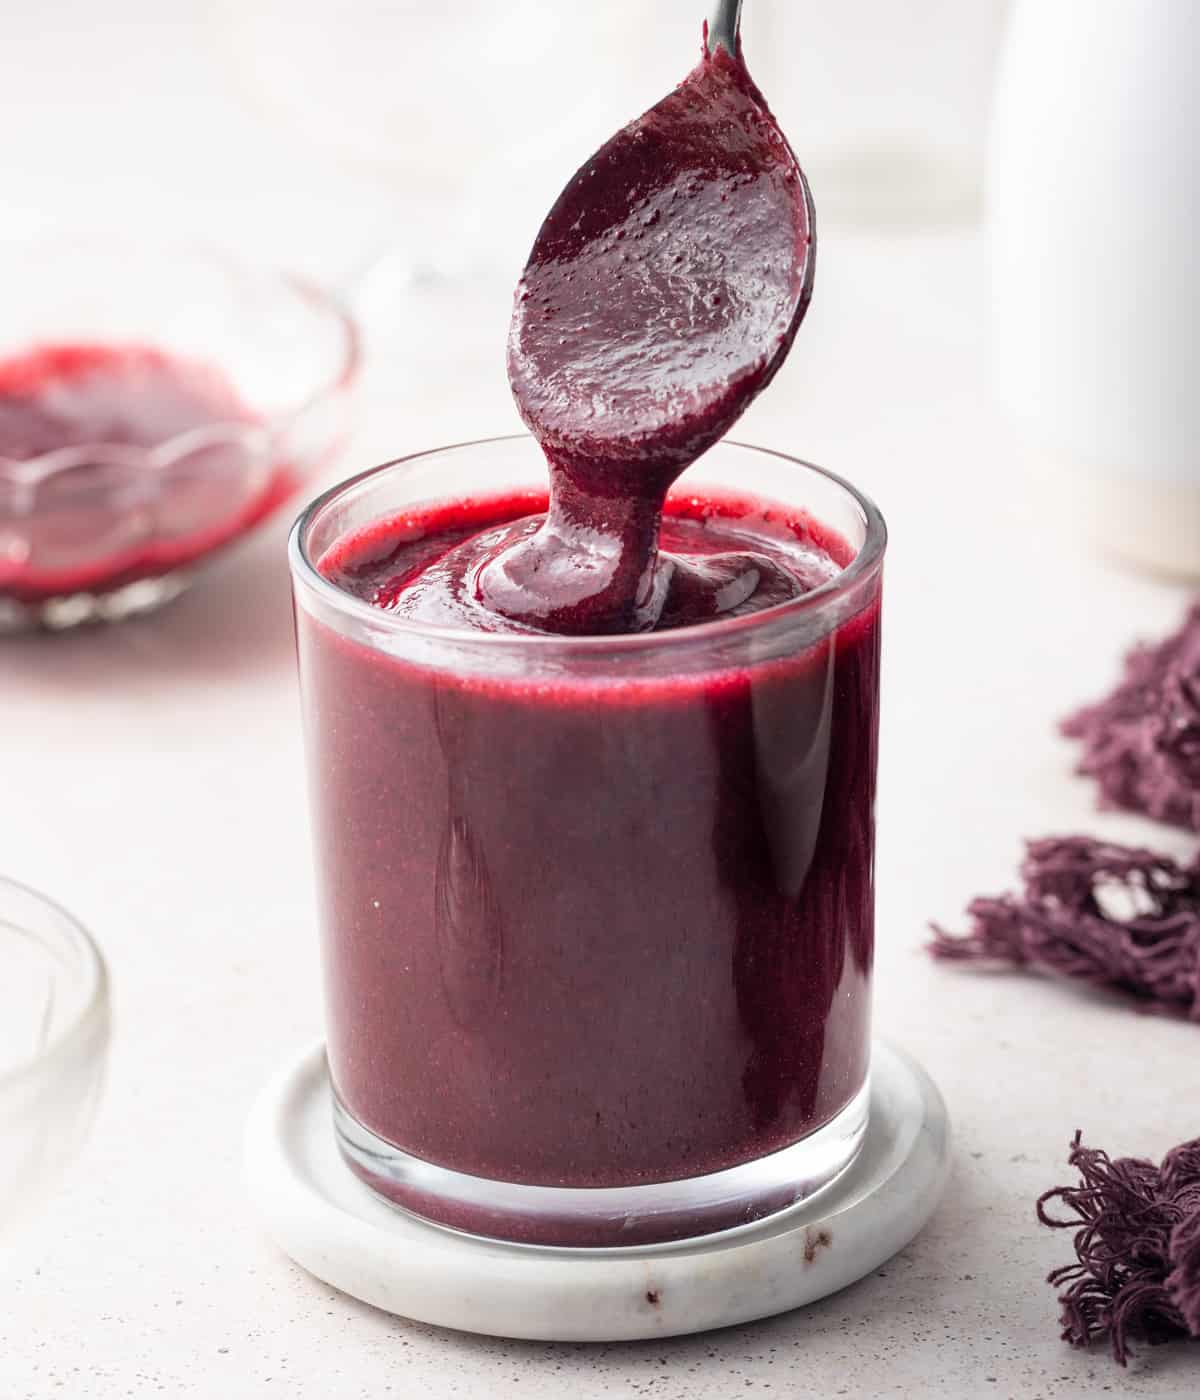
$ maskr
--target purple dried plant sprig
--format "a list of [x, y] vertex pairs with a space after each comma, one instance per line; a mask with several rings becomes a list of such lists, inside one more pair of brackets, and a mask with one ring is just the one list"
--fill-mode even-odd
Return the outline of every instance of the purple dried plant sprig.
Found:
[[[1186, 1143], [1167, 1154], [1160, 1167], [1140, 1158], [1111, 1158], [1104, 1151], [1084, 1146], [1077, 1131], [1069, 1152], [1069, 1165], [1080, 1172], [1080, 1185], [1057, 1187], [1043, 1194], [1037, 1202], [1037, 1219], [1050, 1228], [1075, 1230], [1074, 1243], [1077, 1262], [1051, 1271], [1047, 1281], [1058, 1290], [1064, 1339], [1079, 1348], [1107, 1335], [1116, 1361], [1125, 1366], [1133, 1338], [1154, 1346], [1177, 1338], [1200, 1337], [1200, 1139]], [[1051, 1203], [1066, 1209], [1066, 1219], [1050, 1213]]]
[[972, 926], [964, 936], [952, 935], [935, 925], [929, 951], [939, 959], [1028, 966], [1136, 998], [1149, 1009], [1200, 1019], [1200, 859], [1186, 867], [1163, 854], [1075, 835], [1031, 841], [1021, 868], [1023, 894], [976, 898], [967, 907]]
[[1082, 741], [1083, 751], [1077, 770], [1098, 780], [1102, 804], [1138, 812], [1185, 829], [1200, 831], [1200, 604], [1193, 604], [1179, 630], [1158, 644], [1138, 646], [1127, 655], [1122, 680], [1108, 697], [1073, 714], [1061, 724], [1063, 734]]

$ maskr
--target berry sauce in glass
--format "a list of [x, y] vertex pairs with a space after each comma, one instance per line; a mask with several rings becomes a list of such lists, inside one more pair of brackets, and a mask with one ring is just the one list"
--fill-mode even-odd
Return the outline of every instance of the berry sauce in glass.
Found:
[[[873, 934], [873, 819], [878, 718], [878, 599], [806, 652], [763, 664], [626, 682], [452, 675], [377, 653], [302, 618], [300, 643], [316, 794], [332, 1073], [343, 1104], [365, 1127], [416, 1156], [478, 1176], [545, 1185], [630, 1185], [716, 1171], [793, 1144], [841, 1111], [865, 1082]], [[386, 612], [437, 611], [469, 616], [478, 605], [464, 600], [464, 559], [543, 523], [547, 500], [525, 495], [450, 503], [380, 523], [337, 544], [318, 566], [339, 587]], [[661, 545], [696, 569], [726, 556], [765, 558], [798, 596], [835, 578], [851, 552], [846, 543], [800, 512], [755, 500], [685, 497], [668, 503]], [[707, 596], [694, 619], [681, 598], [671, 626], [709, 619]]]
[[[879, 649], [879, 584], [821, 628], [772, 646], [810, 593], [832, 598], [855, 549], [796, 503], [670, 488], [721, 437], [780, 368], [811, 298], [814, 249], [811, 202], [801, 169], [741, 60], [718, 46], [673, 93], [611, 140], [570, 182], [543, 225], [517, 291], [507, 361], [516, 404], [547, 456], [549, 490], [427, 502], [346, 531], [311, 561], [319, 574], [378, 618], [345, 634], [301, 610], [298, 633], [314, 802], [327, 986], [329, 1064], [342, 1110], [386, 1147], [478, 1179], [535, 1186], [621, 1188], [710, 1176], [789, 1148], [838, 1118], [862, 1093], [868, 1064]], [[520, 1224], [428, 1199], [359, 1165], [376, 1187], [445, 1223], [551, 1243], [618, 1243], [575, 1225]], [[529, 646], [529, 668], [424, 661], [416, 640], [440, 637]], [[707, 664], [674, 665], [666, 644], [661, 670], [623, 671], [619, 644], [687, 635], [715, 638]], [[610, 676], [573, 661], [568, 642], [616, 645]], [[541, 664], [538, 645], [560, 645], [554, 666]]]

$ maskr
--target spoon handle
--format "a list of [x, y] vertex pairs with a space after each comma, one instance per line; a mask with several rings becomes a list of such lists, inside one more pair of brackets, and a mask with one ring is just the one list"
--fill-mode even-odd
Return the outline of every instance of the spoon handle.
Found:
[[710, 53], [715, 52], [718, 45], [723, 44], [731, 56], [737, 54], [738, 35], [742, 5], [742, 0], [715, 0], [713, 10], [708, 29], [708, 48]]

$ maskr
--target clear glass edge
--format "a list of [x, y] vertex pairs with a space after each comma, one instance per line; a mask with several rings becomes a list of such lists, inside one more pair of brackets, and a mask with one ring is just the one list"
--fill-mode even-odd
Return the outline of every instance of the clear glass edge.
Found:
[[[650, 1214], [669, 1213], [666, 1198], [676, 1191], [699, 1187], [719, 1191], [722, 1185], [735, 1186], [761, 1171], [768, 1175], [781, 1167], [787, 1177], [800, 1151], [827, 1132], [835, 1140], [839, 1129], [854, 1125], [852, 1149], [835, 1171], [802, 1197], [753, 1219], [679, 1238], [621, 1245], [554, 1245], [474, 1232], [433, 1218], [390, 1198], [355, 1171], [362, 1185], [384, 1205], [432, 1229], [501, 1249], [574, 1258], [586, 1255], [603, 1258], [677, 1252], [703, 1244], [733, 1244], [743, 1236], [805, 1210], [849, 1171], [857, 1160], [868, 1133], [872, 1087], [870, 1064], [862, 1085], [839, 1113], [804, 1138], [759, 1158], [707, 1175], [625, 1187], [566, 1188], [530, 1186], [476, 1177], [413, 1156], [366, 1129], [341, 1102], [326, 1064], [333, 1110], [332, 1124], [340, 1153], [350, 1152], [364, 1166], [369, 1155], [375, 1155], [386, 1170], [402, 1164], [428, 1174], [430, 1185], [471, 1184], [469, 1197], [447, 1197], [451, 1204], [473, 1204], [485, 1208], [494, 1203], [484, 1199], [492, 1190], [562, 1210], [584, 1205], [591, 1196], [596, 1206], [619, 1204], [622, 1209], [649, 1209]], [[347, 1128], [388, 1150], [380, 1154], [367, 1154], [347, 1137]], [[603, 1219], [585, 1211], [582, 1219]], [[534, 1209], [527, 1218], [536, 1219], [540, 1212]]]
[[531, 633], [483, 633], [462, 629], [422, 626], [393, 616], [350, 595], [321, 575], [308, 553], [305, 535], [322, 511], [344, 493], [389, 470], [442, 453], [533, 440], [529, 434], [520, 433], [460, 442], [411, 453], [369, 468], [328, 488], [306, 506], [289, 531], [288, 560], [293, 582], [335, 612], [374, 631], [476, 650], [517, 652], [555, 650], [574, 655], [628, 655], [659, 651], [682, 651], [766, 630], [775, 625], [817, 613], [850, 595], [881, 572], [888, 536], [885, 519], [873, 500], [837, 474], [781, 451], [725, 439], [721, 445], [770, 457], [817, 474], [845, 492], [861, 510], [865, 524], [864, 542], [853, 560], [836, 577], [799, 598], [750, 615], [663, 632], [621, 636], [565, 636]]
[[7, 890], [28, 897], [57, 919], [66, 928], [75, 948], [83, 955], [92, 983], [81, 1011], [39, 1052], [0, 1070], [0, 1090], [34, 1077], [96, 1032], [107, 1026], [110, 1014], [109, 997], [110, 979], [107, 964], [97, 942], [84, 925], [58, 902], [21, 882], [0, 875], [0, 898]]
[[[34, 245], [43, 253], [49, 246], [103, 251], [128, 257], [133, 250], [143, 249], [167, 256], [197, 257], [219, 266], [255, 273], [275, 281], [322, 316], [329, 316], [339, 324], [344, 347], [335, 372], [306, 393], [294, 406], [271, 417], [262, 425], [272, 438], [280, 435], [322, 402], [348, 389], [358, 380], [363, 358], [362, 334], [355, 318], [341, 298], [331, 290], [306, 277], [268, 263], [242, 259], [215, 244], [198, 239], [160, 242], [125, 240], [116, 235], [51, 235], [35, 240], [0, 240], [0, 250], [11, 251]], [[29, 478], [39, 482], [46, 473], [41, 465], [64, 451], [57, 448], [51, 452], [13, 462], [0, 457], [0, 473], [20, 486]], [[154, 466], [161, 455], [170, 455], [194, 430], [168, 437], [143, 454], [148, 466]], [[101, 442], [75, 445], [74, 454], [107, 450], [111, 445]], [[245, 425], [234, 424], [224, 425], [234, 431]]]

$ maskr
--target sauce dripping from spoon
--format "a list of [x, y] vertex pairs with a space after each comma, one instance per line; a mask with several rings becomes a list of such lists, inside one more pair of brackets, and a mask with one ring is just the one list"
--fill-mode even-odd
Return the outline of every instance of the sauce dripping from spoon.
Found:
[[760, 586], [780, 588], [769, 561], [733, 554], [691, 563], [660, 554], [657, 541], [666, 492], [682, 472], [726, 433], [777, 372], [788, 352], [811, 298], [815, 250], [811, 194], [796, 158], [738, 53], [706, 45], [703, 59], [674, 92], [610, 139], [573, 177], [543, 223], [516, 291], [508, 348], [509, 379], [519, 410], [548, 457], [551, 490], [548, 516], [538, 531], [496, 553], [475, 574], [476, 598], [492, 611], [540, 630], [584, 634], [639, 632], [654, 628], [676, 592], [686, 594], [693, 619], [716, 616]]

